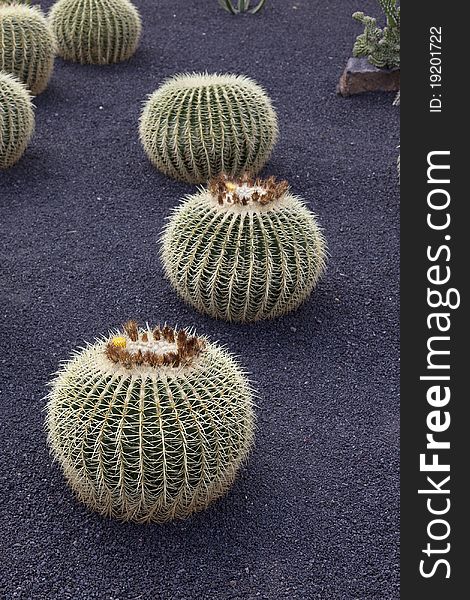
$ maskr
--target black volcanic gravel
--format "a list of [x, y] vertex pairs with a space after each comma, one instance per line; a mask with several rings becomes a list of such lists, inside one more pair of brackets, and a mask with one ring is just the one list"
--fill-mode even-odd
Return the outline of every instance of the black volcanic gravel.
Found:
[[[398, 393], [399, 193], [396, 169], [399, 115], [388, 94], [341, 99], [334, 89], [360, 27], [350, 18], [355, 9], [377, 15], [377, 4], [371, 0], [271, 0], [259, 16], [231, 17], [213, 0], [135, 0], [143, 16], [144, 32], [140, 49], [129, 62], [112, 66], [82, 66], [58, 60], [49, 89], [36, 99], [36, 135], [22, 160], [12, 170], [0, 173], [2, 318], [1, 322], [0, 519], [1, 532], [0, 597], [7, 600], [213, 600], [237, 599], [341, 600], [394, 599], [399, 597], [399, 404]], [[259, 391], [257, 444], [251, 459], [228, 496], [191, 520], [162, 526], [139, 526], [108, 521], [78, 505], [48, 452], [43, 428], [46, 382], [72, 349], [130, 318], [197, 326], [197, 331], [225, 343], [251, 373]], [[294, 192], [306, 198], [324, 226], [331, 254], [328, 271], [312, 298], [296, 313], [272, 322], [241, 326], [215, 321], [182, 304], [162, 275], [157, 240], [164, 220], [180, 198], [195, 188], [167, 179], [149, 164], [139, 143], [137, 125], [142, 102], [169, 74], [198, 70], [245, 73], [266, 87], [279, 113], [281, 139], [265, 172], [289, 179]]]

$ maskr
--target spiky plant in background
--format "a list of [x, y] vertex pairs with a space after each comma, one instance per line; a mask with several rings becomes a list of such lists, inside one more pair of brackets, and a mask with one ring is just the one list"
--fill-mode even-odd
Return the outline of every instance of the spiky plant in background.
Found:
[[0, 169], [7, 169], [17, 162], [23, 154], [31, 138], [34, 128], [34, 112], [31, 97], [26, 87], [16, 77], [0, 71]]
[[253, 3], [249, 0], [219, 0], [219, 3], [224, 9], [232, 14], [239, 14], [244, 12], [248, 12], [252, 14], [256, 14], [264, 7], [266, 0], [259, 0], [258, 4], [251, 6]]
[[124, 329], [81, 350], [63, 366], [52, 383], [47, 408], [47, 424], [49, 444], [68, 481], [80, 500], [92, 509], [104, 515], [139, 522], [162, 522], [185, 517], [206, 507], [228, 490], [251, 448], [254, 432], [254, 417], [251, 386], [237, 363], [223, 348], [185, 330], [176, 331], [170, 327], [140, 328], [131, 320]]
[[223, 171], [233, 176], [241, 175], [245, 171], [256, 173], [263, 167], [270, 155], [278, 135], [277, 117], [267, 93], [256, 83], [247, 77], [232, 74], [214, 75], [194, 73], [178, 75], [168, 80], [150, 96], [143, 110], [140, 123], [140, 137], [148, 157], [156, 167], [169, 176], [192, 183], [204, 183]]
[[28, 87], [33, 94], [39, 94], [46, 88], [52, 74], [55, 52], [55, 41], [45, 16], [39, 8], [23, 5], [15, 2], [7, 5], [0, 4], [0, 70], [14, 74]]
[[386, 17], [387, 24], [383, 29], [377, 26], [377, 19], [367, 16], [362, 12], [355, 12], [352, 17], [364, 25], [364, 33], [357, 37], [353, 50], [354, 57], [366, 57], [370, 63], [379, 68], [392, 68], [400, 66], [400, 8], [397, 4], [397, 0], [377, 0], [382, 9]]
[[135, 52], [139, 43], [141, 31], [141, 21], [139, 13], [135, 6], [128, 0], [59, 0], [53, 6], [49, 14], [50, 23], [57, 39], [59, 55], [65, 59], [81, 63], [102, 64], [116, 63], [130, 58]]
[[290, 193], [287, 182], [277, 182], [273, 177], [266, 180], [252, 179], [231, 180], [222, 176], [211, 181], [209, 188], [189, 197], [175, 210], [166, 227], [162, 239], [162, 258], [166, 274], [182, 298], [200, 311], [231, 321], [253, 321], [280, 316], [295, 309], [308, 297], [324, 270], [326, 249], [324, 238], [314, 216], [306, 207], [303, 201]]

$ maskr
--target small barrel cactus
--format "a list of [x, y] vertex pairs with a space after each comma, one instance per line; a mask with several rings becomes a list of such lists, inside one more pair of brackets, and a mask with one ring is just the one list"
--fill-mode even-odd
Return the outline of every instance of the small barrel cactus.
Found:
[[25, 85], [20, 82], [17, 78], [10, 74], [0, 72], [0, 169], [7, 169], [17, 162], [23, 154], [31, 138], [35, 123], [33, 106], [30, 94]]
[[22, 5], [18, 3], [4, 5], [0, 4], [0, 70], [16, 75], [29, 89], [34, 96], [40, 93], [47, 87], [53, 70], [55, 51], [55, 41], [46, 18], [39, 8]]
[[135, 6], [128, 0], [59, 0], [53, 6], [49, 14], [50, 23], [57, 40], [59, 54], [62, 58], [80, 63], [101, 64], [109, 64], [126, 60], [134, 54], [138, 46], [141, 32], [141, 21], [139, 13]]
[[213, 75], [196, 73], [179, 75], [168, 80], [152, 94], [145, 105], [140, 122], [140, 138], [150, 160], [160, 170], [171, 177], [193, 183], [206, 183], [210, 178], [225, 172], [231, 176], [238, 176], [247, 171], [257, 174], [268, 160], [278, 135], [277, 117], [269, 98], [263, 89], [248, 77], [229, 74]]
[[140, 328], [130, 320], [121, 331], [84, 348], [63, 366], [52, 383], [47, 409], [47, 426], [49, 443], [71, 486], [82, 502], [103, 515], [139, 522], [162, 522], [185, 517], [204, 508], [227, 491], [250, 450], [254, 432], [254, 417], [251, 386], [239, 366], [223, 348], [185, 330], [176, 331], [170, 327]]
[[287, 182], [278, 182], [272, 177], [266, 180], [244, 178], [233, 181], [222, 175], [210, 182], [209, 188], [189, 197], [175, 210], [164, 231], [162, 239], [162, 257], [166, 274], [182, 298], [199, 310], [215, 317], [233, 321], [253, 321], [280, 316], [295, 309], [308, 297], [324, 269], [326, 249], [324, 238], [313, 214], [307, 209], [302, 200], [289, 193]]

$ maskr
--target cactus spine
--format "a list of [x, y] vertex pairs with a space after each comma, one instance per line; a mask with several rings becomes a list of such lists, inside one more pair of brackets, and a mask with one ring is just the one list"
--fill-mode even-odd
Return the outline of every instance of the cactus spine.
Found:
[[7, 169], [17, 162], [23, 154], [31, 138], [34, 128], [34, 114], [32, 100], [26, 87], [15, 77], [6, 73], [0, 72], [0, 169]]
[[287, 182], [276, 182], [274, 178], [266, 180], [251, 180], [245, 178], [235, 182], [222, 176], [210, 182], [209, 188], [189, 197], [175, 209], [162, 235], [162, 258], [166, 274], [182, 298], [200, 311], [230, 321], [253, 321], [280, 316], [297, 308], [309, 295], [324, 269], [326, 252], [324, 238], [314, 216], [306, 207], [302, 200], [289, 192]]
[[46, 88], [52, 74], [55, 52], [55, 41], [45, 16], [37, 7], [24, 6], [18, 3], [13, 3], [6, 5], [0, 5], [0, 70], [14, 74], [28, 87], [32, 94], [39, 94]]
[[58, 43], [58, 52], [62, 58], [82, 63], [101, 64], [108, 64], [126, 60], [134, 54], [138, 46], [141, 32], [141, 21], [139, 13], [135, 6], [128, 0], [59, 0], [53, 6], [49, 15], [50, 22]]
[[277, 117], [270, 100], [262, 88], [247, 77], [228, 74], [224, 75], [195, 74], [178, 75], [168, 80], [151, 95], [144, 108], [140, 123], [140, 137], [144, 148], [151, 162], [164, 173], [171, 177], [193, 183], [206, 183], [210, 178], [225, 172], [231, 176], [238, 176], [247, 170], [254, 174], [261, 170], [270, 155], [278, 135]]
[[48, 439], [54, 456], [59, 462], [69, 483], [82, 502], [103, 515], [139, 522], [162, 522], [187, 516], [206, 507], [228, 490], [251, 447], [254, 429], [251, 387], [241, 369], [224, 349], [204, 338], [192, 336], [187, 330], [176, 331], [167, 326], [160, 328], [140, 328], [131, 320], [124, 326], [124, 330], [88, 346], [63, 366], [52, 383], [47, 408]]

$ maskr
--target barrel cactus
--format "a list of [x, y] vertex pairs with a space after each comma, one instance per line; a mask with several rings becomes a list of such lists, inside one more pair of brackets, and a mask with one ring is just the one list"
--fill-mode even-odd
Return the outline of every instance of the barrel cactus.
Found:
[[223, 175], [211, 181], [208, 188], [190, 196], [174, 211], [162, 235], [162, 258], [166, 274], [182, 298], [197, 309], [214, 317], [232, 321], [253, 321], [280, 316], [295, 309], [308, 297], [324, 270], [326, 249], [324, 238], [315, 218], [301, 199], [291, 194], [286, 181], [277, 182], [273, 177], [266, 180], [243, 178], [234, 181]]
[[119, 62], [130, 58], [135, 52], [138, 46], [141, 32], [141, 21], [139, 13], [135, 6], [128, 0], [59, 0], [53, 6], [49, 15], [50, 22], [58, 43], [58, 52], [62, 58], [80, 63], [107, 64]]
[[269, 98], [262, 88], [247, 77], [230, 74], [216, 75], [194, 73], [178, 75], [168, 80], [150, 96], [142, 112], [140, 124], [140, 139], [151, 162], [164, 173], [174, 178], [193, 183], [206, 183], [210, 178], [225, 172], [231, 176], [238, 176], [247, 170], [256, 175], [268, 160], [278, 135], [277, 117]]
[[7, 169], [17, 162], [23, 154], [31, 138], [34, 128], [34, 113], [31, 97], [26, 87], [17, 78], [10, 74], [0, 72], [0, 169]]
[[197, 337], [184, 329], [177, 331], [169, 327], [139, 328], [136, 322], [130, 320], [123, 329], [84, 348], [63, 366], [52, 383], [47, 406], [47, 424], [49, 444], [68, 481], [80, 500], [92, 509], [104, 515], [139, 522], [163, 522], [184, 517], [203, 509], [226, 492], [248, 454], [253, 440], [254, 418], [251, 387], [243, 372], [231, 356], [223, 348], [203, 337]]
[[53, 70], [55, 51], [55, 41], [46, 18], [39, 8], [26, 6], [16, 2], [4, 5], [0, 4], [0, 70], [14, 74], [24, 83], [34, 95], [41, 93], [47, 86]]

